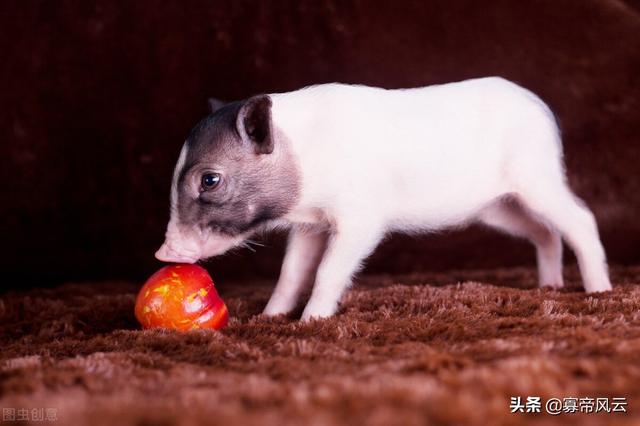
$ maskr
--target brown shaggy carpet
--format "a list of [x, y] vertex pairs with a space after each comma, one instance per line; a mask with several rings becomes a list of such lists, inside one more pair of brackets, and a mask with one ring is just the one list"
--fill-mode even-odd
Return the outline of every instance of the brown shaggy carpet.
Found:
[[[228, 327], [220, 331], [169, 332], [139, 330], [132, 312], [137, 285], [126, 283], [69, 284], [56, 288], [7, 293], [0, 300], [0, 407], [16, 409], [54, 407], [58, 425], [168, 425], [217, 424], [221, 425], [356, 424], [379, 425], [404, 424], [609, 424], [640, 424], [640, 293], [640, 268], [612, 268], [615, 290], [609, 294], [589, 296], [577, 288], [577, 271], [568, 268], [569, 288], [559, 292], [535, 289], [535, 271], [526, 268], [482, 271], [452, 271], [445, 274], [364, 277], [344, 296], [341, 313], [332, 319], [307, 323], [285, 318], [268, 319], [258, 315], [269, 296], [270, 284], [261, 282], [226, 283], [218, 286], [233, 315]], [[510, 396], [571, 397], [627, 397], [627, 413], [559, 415], [510, 413]]]

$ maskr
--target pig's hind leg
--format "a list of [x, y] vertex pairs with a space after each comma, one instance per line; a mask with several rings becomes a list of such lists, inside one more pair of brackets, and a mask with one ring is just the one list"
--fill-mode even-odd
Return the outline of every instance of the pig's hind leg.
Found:
[[541, 180], [539, 185], [532, 185], [520, 191], [519, 195], [526, 206], [553, 226], [559, 230], [564, 238], [575, 253], [578, 261], [585, 289], [588, 292], [599, 292], [611, 290], [607, 269], [605, 253], [599, 237], [597, 226], [594, 216], [584, 203], [574, 196], [564, 182], [547, 185]]
[[553, 114], [544, 106], [531, 114], [526, 121], [519, 126], [513, 127], [518, 131], [513, 136], [514, 144], [504, 168], [506, 180], [511, 187], [510, 193], [516, 194], [518, 200], [526, 210], [531, 212], [544, 223], [559, 231], [563, 238], [576, 254], [586, 292], [598, 292], [611, 290], [607, 269], [605, 253], [599, 237], [597, 226], [594, 216], [581, 200], [576, 197], [568, 187], [562, 161], [562, 151], [559, 133]]
[[505, 197], [495, 202], [480, 213], [479, 219], [482, 223], [512, 235], [528, 239], [535, 245], [536, 249], [539, 283], [541, 287], [561, 288], [563, 284], [562, 269], [562, 242], [560, 234], [551, 227], [537, 219], [529, 212], [513, 197]]
[[608, 275], [605, 253], [599, 237], [597, 226], [594, 216], [584, 203], [573, 194], [567, 184], [558, 147], [557, 130], [550, 135], [548, 131], [534, 134], [539, 140], [531, 140], [522, 144], [522, 152], [512, 161], [509, 173], [509, 178], [518, 199], [526, 209], [532, 212], [543, 221], [559, 231], [564, 239], [576, 255], [586, 292], [599, 292], [612, 290]]

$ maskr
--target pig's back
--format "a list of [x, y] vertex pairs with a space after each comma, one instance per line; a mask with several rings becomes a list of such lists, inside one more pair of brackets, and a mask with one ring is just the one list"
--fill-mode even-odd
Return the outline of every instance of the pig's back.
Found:
[[[411, 89], [389, 90], [358, 85], [328, 84], [313, 86], [289, 93], [271, 95], [274, 102], [273, 109], [275, 124], [283, 129], [298, 149], [321, 146], [326, 150], [337, 150], [344, 153], [357, 148], [361, 155], [384, 153], [387, 159], [407, 153], [438, 155], [445, 153], [463, 155], [470, 148], [489, 149], [508, 127], [507, 122], [521, 121], [524, 117], [551, 115], [547, 107], [533, 94], [520, 86], [498, 77], [490, 77], [459, 82]], [[458, 152], [463, 147], [465, 152]]]
[[[472, 198], [485, 199], [502, 184], [505, 155], [517, 149], [522, 126], [535, 126], [537, 121], [548, 121], [549, 110], [537, 97], [524, 89], [501, 78], [484, 78], [456, 83], [413, 89], [392, 90], [336, 84], [315, 86], [286, 94], [274, 95], [274, 123], [287, 134], [300, 162], [306, 184], [324, 198], [350, 194], [351, 199], [361, 197], [364, 204], [372, 197], [384, 198], [386, 203], [394, 204], [423, 217], [438, 208], [445, 210], [464, 210], [463, 206], [474, 204]], [[438, 207], [424, 199], [426, 193], [438, 202]]]

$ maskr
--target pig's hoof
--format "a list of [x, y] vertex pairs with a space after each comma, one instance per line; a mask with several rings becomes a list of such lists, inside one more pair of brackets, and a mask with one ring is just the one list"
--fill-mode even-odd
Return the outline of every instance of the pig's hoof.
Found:
[[266, 316], [272, 317], [282, 315], [287, 315], [291, 313], [292, 309], [281, 309], [271, 308], [268, 306], [263, 310], [262, 314]]
[[282, 300], [272, 298], [267, 304], [262, 313], [267, 316], [271, 316], [286, 315], [291, 313], [295, 307], [295, 303], [289, 303]]
[[592, 285], [590, 286], [585, 286], [585, 289], [587, 293], [599, 293], [612, 291], [612, 287], [610, 281], [600, 282], [597, 286]]
[[336, 306], [329, 304], [328, 305], [322, 306], [308, 305], [303, 312], [301, 317], [301, 321], [309, 321], [313, 319], [322, 319], [330, 317], [334, 314], [336, 310]]
[[549, 289], [553, 290], [557, 290], [561, 289], [565, 286], [564, 285], [563, 281], [550, 281], [552, 282], [540, 283], [540, 287]]

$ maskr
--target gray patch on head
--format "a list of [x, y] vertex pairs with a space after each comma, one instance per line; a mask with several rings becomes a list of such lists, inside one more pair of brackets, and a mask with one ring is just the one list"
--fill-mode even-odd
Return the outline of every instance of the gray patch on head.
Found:
[[[287, 214], [297, 202], [300, 190], [300, 176], [286, 137], [271, 124], [270, 108], [267, 117], [261, 114], [259, 120], [267, 119], [273, 149], [272, 153], [262, 153], [256, 146], [256, 142], [240, 136], [245, 129], [238, 130], [238, 116], [245, 102], [236, 102], [226, 105], [199, 122], [191, 132], [186, 142], [187, 152], [183, 167], [177, 179], [178, 196], [177, 211], [180, 223], [185, 226], [207, 228], [213, 231], [233, 236], [245, 233]], [[209, 191], [200, 191], [199, 184], [203, 172], [222, 173], [222, 180], [218, 187]]]

